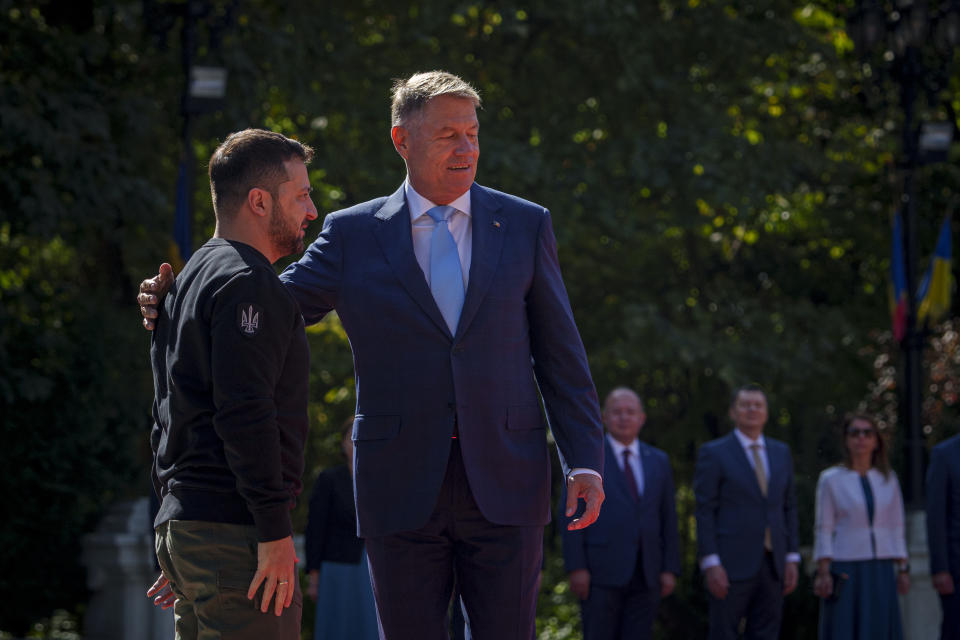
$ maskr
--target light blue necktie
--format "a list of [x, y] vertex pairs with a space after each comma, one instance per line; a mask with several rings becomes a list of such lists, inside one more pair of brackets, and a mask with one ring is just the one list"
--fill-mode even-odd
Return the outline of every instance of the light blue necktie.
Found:
[[461, 264], [456, 243], [448, 227], [449, 218], [458, 210], [449, 206], [436, 206], [426, 212], [436, 223], [431, 238], [430, 261], [430, 285], [433, 296], [452, 334], [455, 334], [465, 297]]

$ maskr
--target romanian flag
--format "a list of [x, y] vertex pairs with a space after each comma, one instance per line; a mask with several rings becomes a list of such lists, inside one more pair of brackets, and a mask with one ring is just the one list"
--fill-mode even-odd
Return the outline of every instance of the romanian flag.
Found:
[[192, 238], [190, 204], [186, 177], [186, 163], [181, 163], [177, 181], [176, 204], [173, 238], [170, 249], [170, 261], [176, 273], [182, 270], [183, 266], [192, 254]]
[[899, 211], [894, 214], [893, 225], [893, 233], [891, 257], [891, 309], [893, 332], [894, 337], [898, 342], [902, 340], [906, 332], [907, 318], [907, 286], [903, 247], [903, 232], [902, 219]]
[[930, 267], [924, 276], [918, 288], [917, 295], [919, 302], [917, 313], [918, 321], [922, 323], [932, 324], [943, 318], [949, 312], [951, 292], [951, 265], [952, 251], [951, 216], [948, 214], [943, 221], [934, 253], [931, 259]]

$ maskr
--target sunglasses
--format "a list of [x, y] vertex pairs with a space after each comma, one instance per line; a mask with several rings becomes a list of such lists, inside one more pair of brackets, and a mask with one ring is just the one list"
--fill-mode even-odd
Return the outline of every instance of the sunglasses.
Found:
[[858, 438], [856, 437], [870, 438], [875, 437], [876, 433], [874, 429], [866, 429], [854, 428], [847, 431], [847, 437]]

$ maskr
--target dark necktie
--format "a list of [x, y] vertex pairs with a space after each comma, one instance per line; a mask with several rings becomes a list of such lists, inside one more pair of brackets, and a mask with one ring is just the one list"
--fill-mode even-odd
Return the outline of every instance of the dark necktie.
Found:
[[630, 464], [629, 459], [631, 453], [631, 449], [624, 449], [622, 453], [623, 459], [623, 470], [628, 490], [631, 496], [635, 501], [639, 500], [639, 494], [637, 482]]

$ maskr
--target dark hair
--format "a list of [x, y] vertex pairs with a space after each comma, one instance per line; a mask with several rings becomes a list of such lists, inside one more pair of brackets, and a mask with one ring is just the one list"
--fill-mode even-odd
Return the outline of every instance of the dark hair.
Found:
[[739, 395], [743, 392], [759, 392], [763, 394], [766, 400], [767, 395], [762, 386], [756, 383], [747, 383], [735, 388], [731, 393], [729, 406], [732, 408], [735, 405]]
[[872, 455], [871, 461], [871, 465], [883, 473], [885, 477], [889, 475], [890, 470], [885, 439], [877, 427], [875, 419], [871, 416], [863, 413], [852, 413], [845, 414], [842, 426], [843, 454], [843, 465], [852, 469], [852, 460], [849, 449], [846, 445], [846, 439], [849, 429], [853, 422], [857, 420], [867, 422], [873, 431], [877, 442], [877, 446]]
[[350, 416], [341, 424], [340, 433], [341, 439], [345, 438], [353, 432], [355, 421], [355, 416]]
[[250, 190], [254, 188], [262, 188], [275, 195], [278, 185], [289, 179], [284, 166], [285, 162], [295, 158], [307, 164], [313, 158], [313, 148], [275, 132], [258, 129], [246, 129], [231, 134], [219, 145], [210, 158], [208, 170], [214, 211], [218, 220], [230, 219], [239, 211]]
[[[350, 416], [342, 422], [339, 433], [341, 446], [345, 440], [351, 440], [349, 446], [354, 446], [352, 439], [352, 434], [354, 426], [355, 418], [354, 416]], [[345, 451], [342, 452], [346, 455]]]

